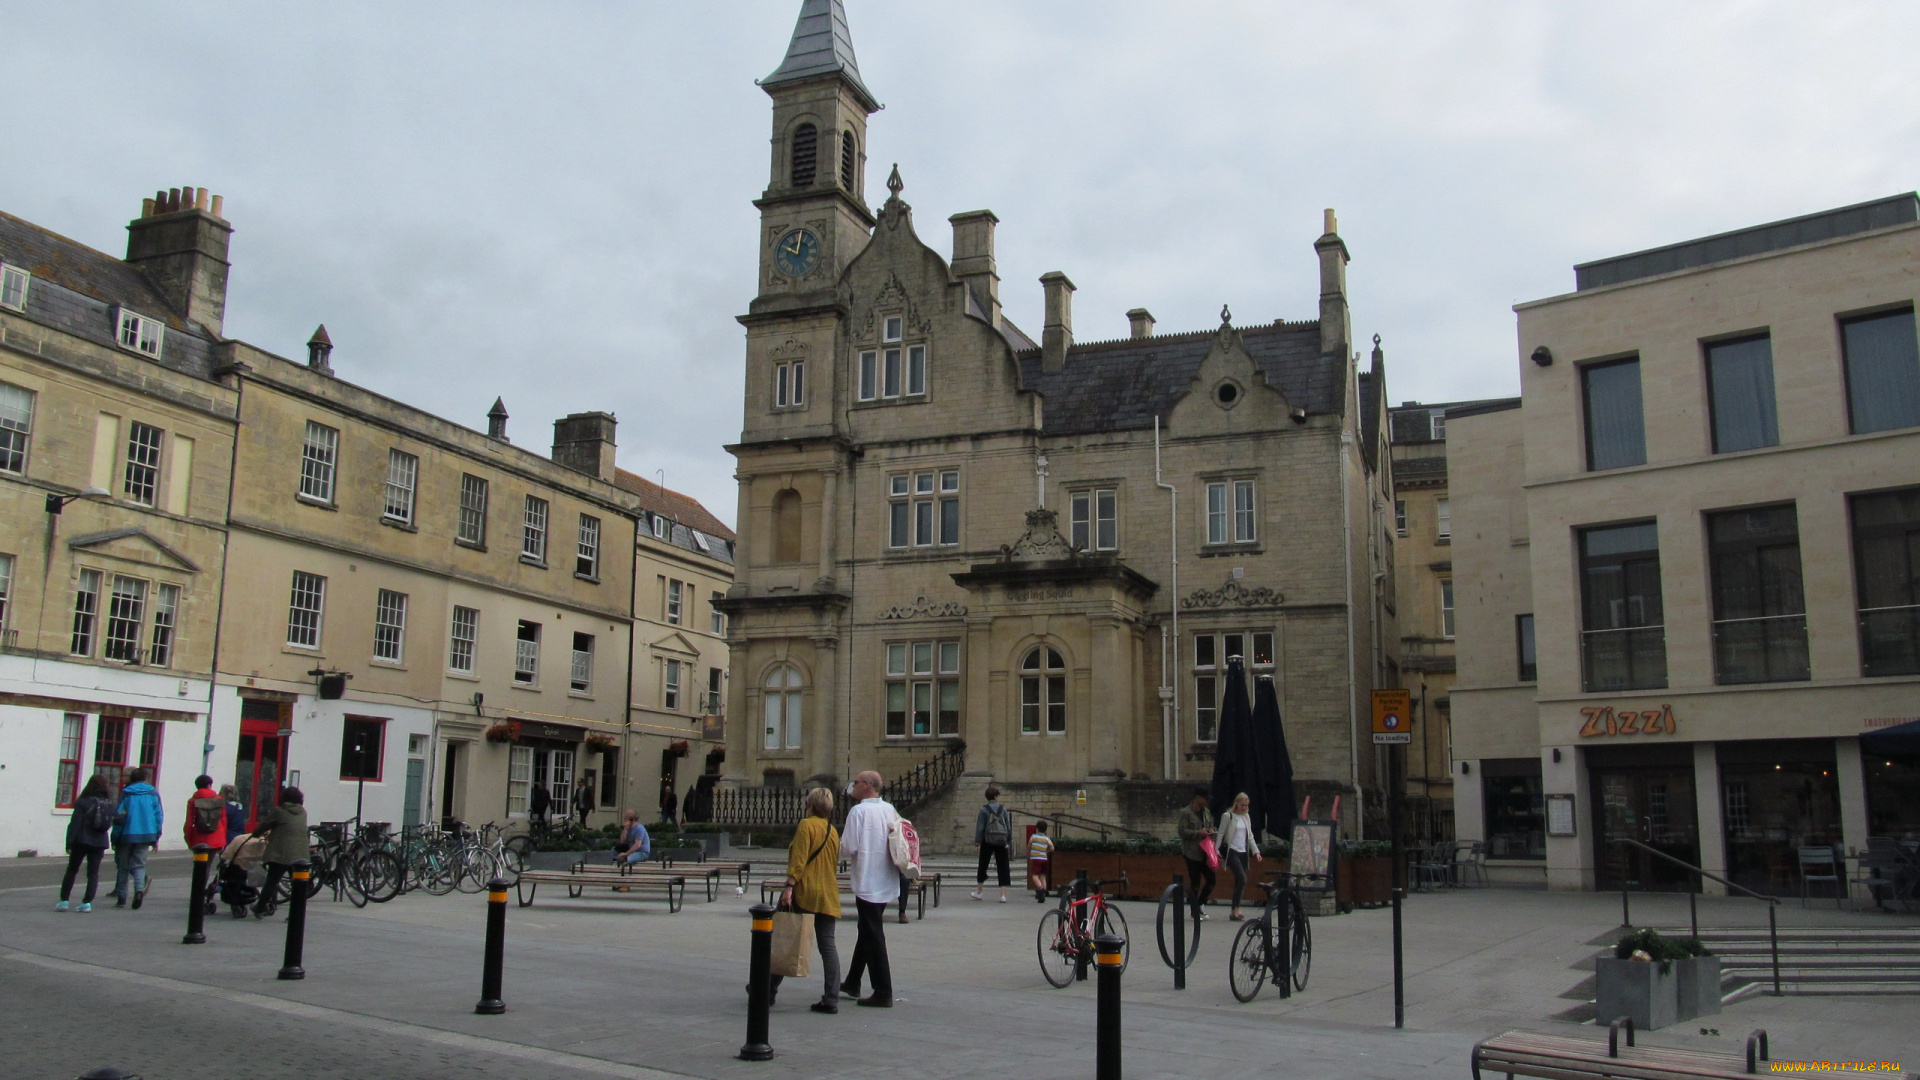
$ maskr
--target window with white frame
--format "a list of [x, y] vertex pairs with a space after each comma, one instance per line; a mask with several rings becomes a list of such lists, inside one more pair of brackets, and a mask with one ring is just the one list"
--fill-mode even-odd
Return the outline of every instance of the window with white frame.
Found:
[[0, 631], [7, 629], [12, 597], [11, 587], [13, 578], [14, 558], [11, 554], [0, 554]]
[[724, 637], [727, 631], [727, 616], [717, 605], [724, 598], [722, 593], [714, 592], [710, 594], [710, 632], [715, 635]]
[[681, 625], [683, 621], [685, 586], [682, 581], [675, 579], [667, 579], [664, 595], [664, 617], [666, 622], [673, 625]]
[[776, 408], [794, 407], [804, 405], [805, 385], [805, 363], [802, 359], [774, 365], [774, 404]]
[[1431, 438], [1440, 442], [1446, 438], [1445, 430], [1446, 414], [1446, 409], [1429, 409]]
[[164, 434], [160, 429], [140, 422], [130, 422], [123, 481], [123, 494], [128, 500], [140, 505], [151, 506], [155, 503], [160, 473], [161, 457]]
[[151, 666], [168, 667], [173, 659], [179, 607], [179, 586], [172, 584], [159, 584], [155, 591], [153, 619], [147, 661]]
[[707, 688], [701, 706], [701, 711], [707, 714], [718, 715], [723, 713], [723, 695], [722, 690], [723, 670], [718, 667], [708, 667]]
[[286, 643], [293, 648], [318, 649], [320, 645], [326, 583], [326, 577], [296, 570], [292, 576], [291, 594]]
[[404, 524], [412, 524], [414, 517], [419, 459], [414, 455], [395, 449], [390, 449], [385, 490], [385, 502], [383, 515], [386, 519]]
[[857, 355], [856, 389], [858, 400], [869, 401], [907, 397], [923, 397], [928, 393], [929, 373], [928, 346], [923, 343], [907, 343], [903, 341], [904, 321], [898, 314], [883, 318], [882, 340], [877, 348], [860, 350]]
[[302, 497], [326, 503], [333, 503], [335, 491], [339, 433], [336, 429], [309, 420], [306, 425], [303, 446], [301, 479], [299, 493]]
[[678, 711], [681, 705], [685, 673], [689, 665], [678, 659], [668, 658], [663, 661], [663, 680], [662, 707], [669, 711]]
[[525, 500], [523, 519], [523, 535], [522, 558], [544, 565], [546, 560], [549, 505], [547, 501], [529, 494]]
[[1452, 578], [1441, 578], [1440, 583], [1440, 612], [1442, 637], [1450, 639], [1455, 638], [1455, 616], [1454, 583]]
[[380, 588], [377, 595], [374, 649], [374, 659], [391, 663], [401, 663], [404, 659], [404, 637], [408, 598], [407, 594]]
[[1059, 652], [1051, 646], [1037, 646], [1027, 652], [1020, 664], [1020, 729], [1023, 734], [1063, 734], [1066, 730], [1066, 674], [1064, 660]]
[[651, 529], [653, 536], [657, 539], [666, 539], [669, 534], [670, 525], [667, 519], [663, 516], [656, 514], [651, 516]]
[[11, 265], [0, 265], [0, 306], [24, 311], [31, 282], [31, 274], [26, 269]]
[[528, 813], [533, 772], [533, 747], [513, 746], [510, 750], [508, 777], [507, 812], [509, 816], [523, 816]]
[[960, 705], [960, 648], [958, 640], [887, 643], [886, 650], [886, 736], [892, 738], [959, 735]]
[[587, 579], [598, 579], [601, 523], [598, 518], [582, 513], [579, 517], [576, 551], [576, 576]]
[[774, 666], [765, 679], [763, 687], [763, 750], [799, 750], [802, 744], [802, 717], [803, 681], [797, 666], [783, 663]]
[[1117, 549], [1117, 496], [1114, 488], [1073, 491], [1069, 496], [1070, 543], [1079, 550], [1109, 551]]
[[1195, 633], [1192, 642], [1192, 675], [1194, 680], [1195, 738], [1197, 742], [1209, 743], [1217, 741], [1219, 715], [1229, 658], [1240, 657], [1247, 671], [1254, 674], [1271, 674], [1275, 667], [1274, 634], [1268, 630], [1230, 629], [1226, 630], [1205, 630]]
[[525, 620], [518, 620], [516, 630], [514, 683], [524, 686], [532, 686], [537, 684], [538, 679], [541, 625]]
[[1206, 484], [1206, 543], [1210, 545], [1248, 543], [1256, 541], [1255, 487], [1252, 479], [1211, 481]]
[[113, 577], [107, 615], [104, 650], [104, 659], [137, 665], [142, 659], [141, 641], [147, 597], [147, 581], [117, 574]]
[[119, 309], [118, 341], [123, 347], [157, 358], [161, 353], [164, 324], [159, 320], [139, 315], [125, 309]]
[[477, 626], [480, 613], [477, 609], [456, 605], [452, 611], [448, 666], [451, 671], [472, 675], [475, 671], [475, 653], [477, 641]]
[[484, 548], [489, 489], [488, 480], [471, 474], [462, 474], [459, 514], [456, 538], [459, 543]]
[[35, 401], [34, 392], [12, 384], [0, 382], [0, 471], [18, 474], [26, 472]]
[[77, 574], [70, 640], [70, 653], [81, 656], [91, 656], [94, 650], [102, 577], [101, 572], [93, 569], [83, 569]]
[[1395, 529], [1399, 536], [1408, 536], [1408, 523], [1407, 504], [1405, 500], [1394, 500]]
[[64, 713], [56, 782], [55, 807], [71, 807], [76, 803], [80, 786], [80, 769], [84, 744], [86, 715], [78, 713]]
[[1449, 499], [1443, 497], [1436, 500], [1436, 540], [1450, 540], [1451, 532]]
[[948, 546], [959, 544], [960, 522], [960, 474], [958, 470], [943, 470], [892, 475], [889, 479], [889, 518], [888, 547], [893, 548]]
[[572, 649], [570, 675], [570, 690], [576, 693], [587, 693], [591, 692], [594, 654], [594, 636], [586, 633], [575, 632], [572, 637]]

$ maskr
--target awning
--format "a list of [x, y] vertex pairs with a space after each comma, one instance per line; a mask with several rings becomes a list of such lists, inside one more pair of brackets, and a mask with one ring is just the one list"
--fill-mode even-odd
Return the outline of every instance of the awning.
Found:
[[1862, 752], [1877, 755], [1911, 755], [1920, 754], [1920, 719], [1906, 723], [1864, 734], [1859, 737]]

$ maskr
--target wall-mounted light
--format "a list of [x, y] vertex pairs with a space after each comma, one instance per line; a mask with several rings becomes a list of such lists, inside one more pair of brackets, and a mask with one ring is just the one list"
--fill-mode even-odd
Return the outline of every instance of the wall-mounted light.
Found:
[[1462, 761], [1460, 770], [1462, 775], [1471, 775], [1470, 763], [1466, 761]]
[[1553, 362], [1553, 357], [1549, 348], [1543, 345], [1537, 347], [1531, 354], [1530, 358], [1537, 365], [1541, 367], [1550, 366]]
[[60, 515], [67, 504], [82, 498], [106, 498], [111, 496], [111, 492], [104, 487], [92, 486], [74, 494], [66, 495], [50, 492], [45, 497], [45, 512], [50, 515]]
[[1562, 761], [1562, 754], [1561, 749], [1556, 747], [1552, 749], [1552, 761], [1557, 764]]
[[339, 700], [343, 698], [347, 681], [353, 676], [349, 673], [335, 669], [323, 669], [317, 668], [307, 673], [317, 679], [317, 697], [321, 700]]

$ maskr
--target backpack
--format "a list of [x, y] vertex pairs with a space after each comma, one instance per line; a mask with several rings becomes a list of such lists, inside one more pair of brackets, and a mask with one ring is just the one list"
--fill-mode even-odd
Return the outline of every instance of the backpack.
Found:
[[921, 874], [920, 843], [913, 823], [896, 814], [888, 829], [888, 849], [890, 860], [902, 878], [911, 881], [917, 880]]
[[201, 797], [190, 800], [193, 830], [200, 834], [211, 834], [223, 828], [226, 818], [226, 802], [218, 797]]
[[97, 798], [90, 800], [85, 810], [83, 823], [88, 830], [98, 833], [108, 832], [113, 827], [115, 820], [115, 808], [107, 800]]
[[1007, 846], [1011, 841], [1011, 826], [1010, 815], [1004, 807], [995, 807], [989, 809], [983, 832], [984, 844], [992, 846]]

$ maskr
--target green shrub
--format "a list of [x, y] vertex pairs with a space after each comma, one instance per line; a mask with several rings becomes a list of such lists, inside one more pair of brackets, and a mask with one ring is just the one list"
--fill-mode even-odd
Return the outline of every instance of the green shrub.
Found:
[[1619, 938], [1614, 947], [1614, 954], [1617, 959], [1630, 959], [1634, 951], [1645, 951], [1653, 961], [1662, 963], [1708, 955], [1712, 955], [1696, 937], [1667, 937], [1650, 928], [1633, 929]]
[[1390, 841], [1376, 840], [1363, 841], [1355, 840], [1340, 840], [1338, 844], [1338, 853], [1341, 858], [1350, 858], [1355, 859], [1392, 857], [1392, 845]]

